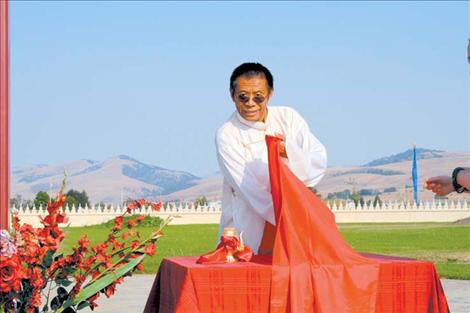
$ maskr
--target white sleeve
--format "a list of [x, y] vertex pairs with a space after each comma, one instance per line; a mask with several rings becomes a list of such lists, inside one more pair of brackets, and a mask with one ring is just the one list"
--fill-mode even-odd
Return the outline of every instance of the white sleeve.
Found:
[[307, 124], [303, 118], [294, 110], [291, 130], [293, 131], [286, 135], [285, 142], [289, 168], [306, 186], [311, 187], [315, 186], [324, 176], [327, 164], [327, 155], [326, 150], [322, 143], [311, 133]]
[[234, 189], [236, 195], [242, 198], [248, 204], [251, 209], [271, 224], [275, 225], [274, 212], [271, 192], [269, 186], [262, 185], [247, 166], [241, 151], [235, 147], [222, 135], [218, 134], [216, 137], [216, 144], [217, 156], [220, 168], [226, 182]]

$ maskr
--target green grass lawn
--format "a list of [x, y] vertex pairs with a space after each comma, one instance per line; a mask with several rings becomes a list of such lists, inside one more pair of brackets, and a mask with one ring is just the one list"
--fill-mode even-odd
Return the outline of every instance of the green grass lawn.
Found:
[[[460, 279], [470, 279], [470, 225], [455, 225], [448, 223], [420, 223], [378, 224], [340, 224], [339, 228], [344, 238], [358, 251], [410, 257], [434, 262], [441, 277]], [[144, 273], [156, 273], [162, 258], [170, 256], [196, 256], [209, 251], [215, 248], [218, 225], [171, 225], [164, 229], [165, 236], [158, 241], [157, 254], [144, 260]], [[106, 238], [108, 230], [102, 226], [91, 226], [89, 227], [71, 227], [66, 229], [65, 250], [70, 252], [70, 247], [75, 244], [82, 234], [87, 234], [93, 244]], [[150, 234], [152, 227], [139, 227], [138, 230], [143, 234]]]

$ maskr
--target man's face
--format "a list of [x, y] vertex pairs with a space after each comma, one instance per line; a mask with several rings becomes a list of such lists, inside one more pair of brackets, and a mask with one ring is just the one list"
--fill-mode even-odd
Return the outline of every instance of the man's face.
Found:
[[267, 112], [267, 108], [268, 101], [272, 93], [268, 88], [267, 80], [262, 76], [255, 75], [250, 77], [243, 76], [237, 77], [236, 90], [233, 91], [232, 98], [236, 106], [238, 113], [245, 119], [249, 121], [264, 121]]

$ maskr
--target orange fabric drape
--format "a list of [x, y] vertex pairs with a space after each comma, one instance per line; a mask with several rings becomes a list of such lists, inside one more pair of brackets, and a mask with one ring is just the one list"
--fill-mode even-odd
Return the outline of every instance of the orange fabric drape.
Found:
[[276, 221], [276, 234], [274, 245], [272, 267], [272, 280], [270, 306], [270, 313], [296, 313], [359, 312], [364, 313], [375, 312], [379, 265], [377, 261], [362, 256], [351, 248], [342, 238], [336, 226], [334, 215], [324, 203], [311, 192], [304, 185], [279, 158], [279, 138], [266, 136], [268, 148], [270, 182]]
[[[439, 278], [432, 263], [419, 261], [403, 262], [400, 258], [359, 254], [344, 241], [337, 228], [334, 215], [324, 203], [306, 188], [279, 158], [279, 139], [271, 136], [265, 136], [268, 147], [269, 170], [276, 224], [276, 231], [273, 250], [270, 304], [270, 313], [329, 313], [416, 312], [420, 312], [422, 307], [427, 307], [426, 313], [448, 313], [449, 309]], [[419, 292], [415, 289], [418, 284], [424, 289]], [[410, 290], [400, 292], [401, 285]], [[395, 282], [388, 285], [384, 282]]]

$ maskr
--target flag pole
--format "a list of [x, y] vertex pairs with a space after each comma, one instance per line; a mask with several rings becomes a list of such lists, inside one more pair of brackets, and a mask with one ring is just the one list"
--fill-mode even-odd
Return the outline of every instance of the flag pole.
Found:
[[418, 205], [419, 204], [418, 199], [418, 179], [417, 164], [416, 145], [417, 144], [413, 143], [413, 150], [412, 169], [413, 191], [413, 198], [416, 205]]

